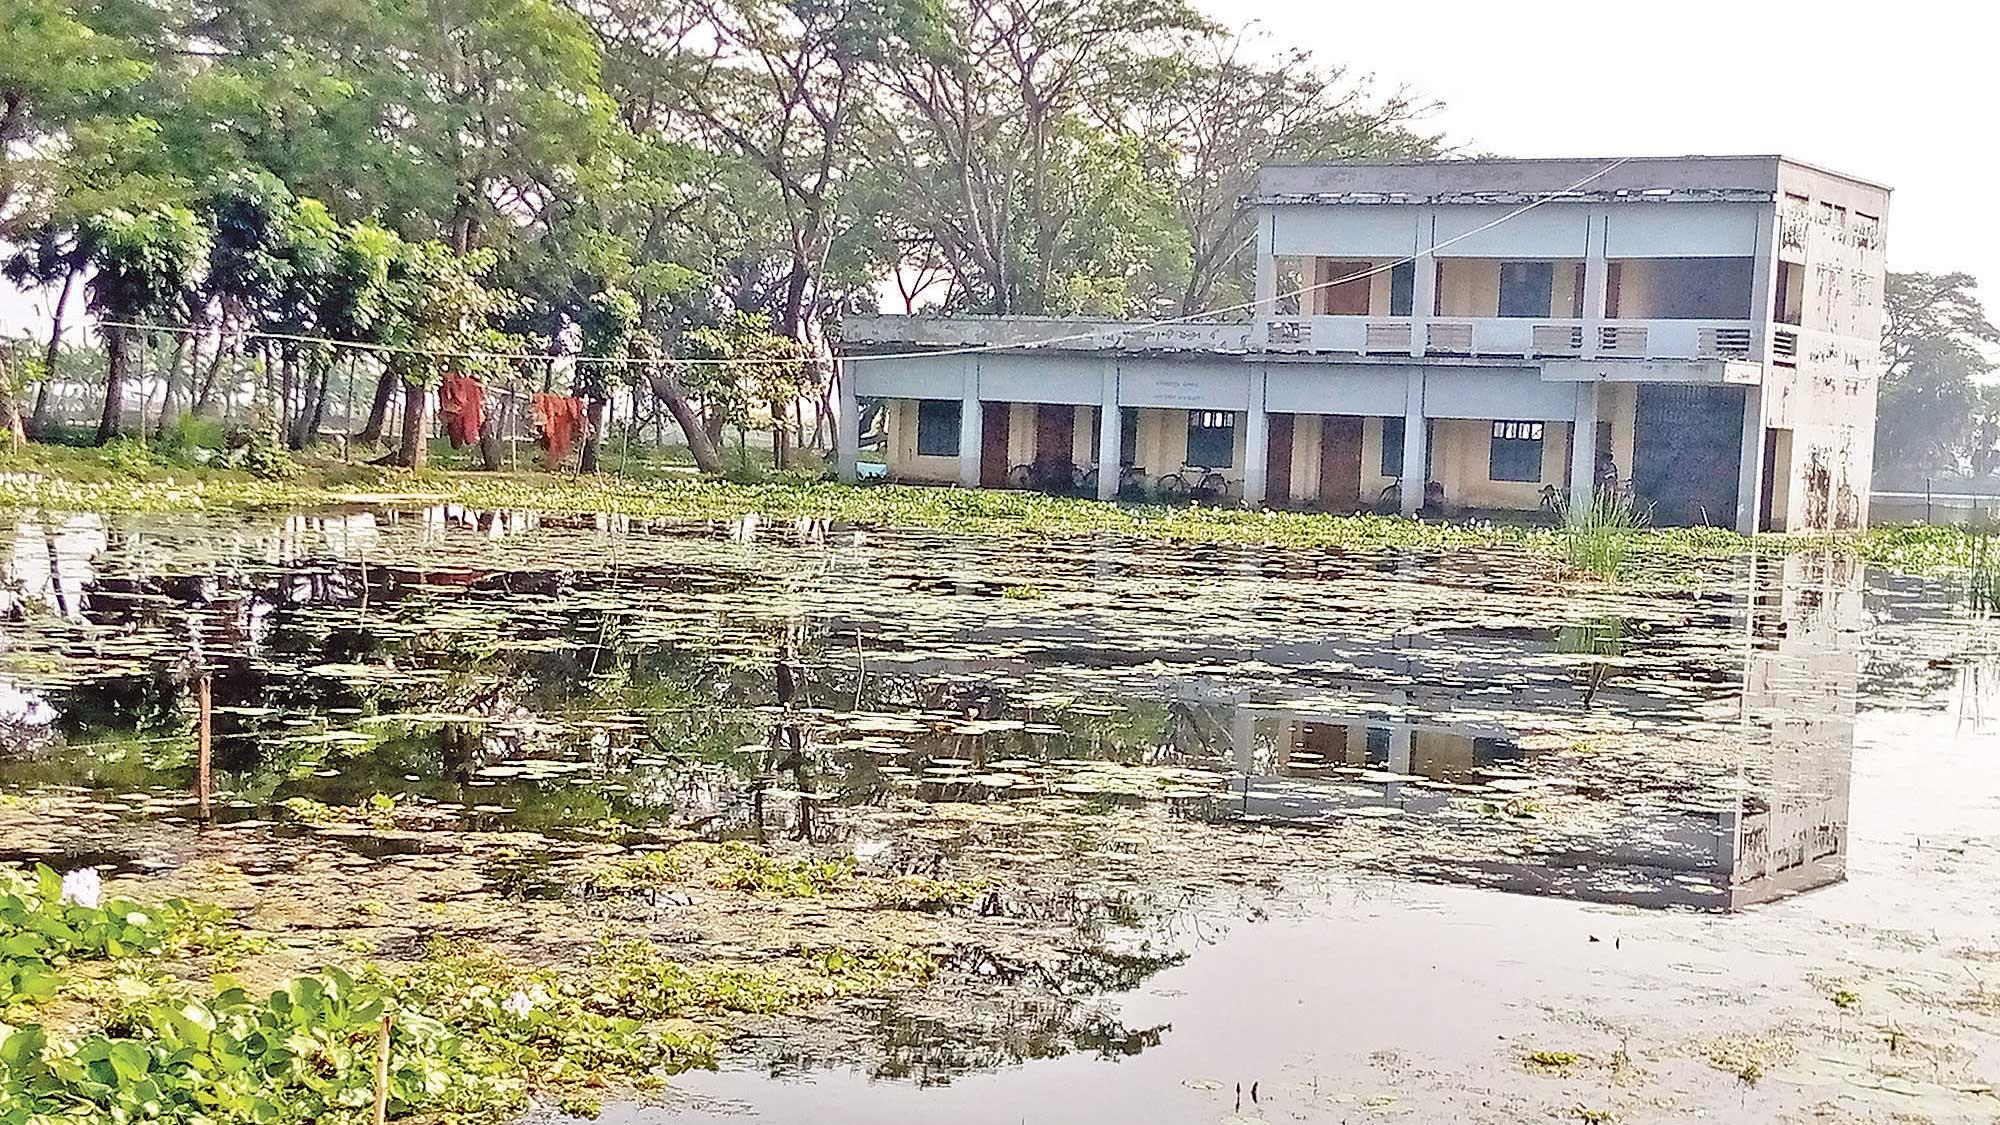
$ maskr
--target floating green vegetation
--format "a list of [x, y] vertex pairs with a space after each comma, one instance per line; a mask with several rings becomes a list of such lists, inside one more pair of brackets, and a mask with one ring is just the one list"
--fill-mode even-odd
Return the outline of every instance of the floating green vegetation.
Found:
[[[159, 952], [171, 947], [215, 943], [222, 914], [175, 899], [148, 908], [123, 898], [100, 899], [100, 885], [94, 871], [76, 872], [65, 878], [43, 864], [27, 875], [14, 870], [0, 870], [0, 1020], [22, 1007], [49, 1000], [76, 977], [66, 971], [79, 963], [112, 960]], [[5, 1034], [6, 1024], [0, 1021], [0, 1034]]]
[[1844, 1011], [1858, 1008], [1861, 1004], [1861, 998], [1858, 993], [1844, 987], [1835, 990], [1831, 993], [1830, 1000], [1835, 1007]]
[[[938, 965], [921, 949], [802, 948], [751, 966], [677, 963], [646, 942], [607, 944], [580, 970], [529, 967], [480, 947], [435, 940], [422, 961], [399, 968], [323, 969], [259, 994], [225, 975], [203, 988], [162, 973], [152, 959], [200, 936], [220, 933], [219, 913], [178, 902], [145, 907], [117, 898], [98, 907], [72, 901], [89, 889], [43, 868], [30, 878], [7, 871], [0, 899], [0, 936], [14, 989], [0, 1005], [0, 1121], [13, 1125], [73, 1125], [150, 1120], [270, 1125], [366, 1121], [376, 1106], [377, 1049], [388, 1036], [387, 1116], [447, 1123], [511, 1120], [537, 1098], [576, 1116], [591, 1116], [606, 1083], [646, 1089], [687, 1068], [714, 1063], [717, 1035], [694, 1021], [730, 1013], [779, 1014], [835, 997], [904, 990], [934, 980]], [[116, 986], [82, 998], [86, 963], [122, 963]], [[62, 991], [86, 1000], [52, 1024], [32, 1018], [39, 1002]]]
[[741, 842], [716, 843], [685, 843], [668, 849], [621, 857], [592, 870], [585, 882], [592, 889], [607, 891], [650, 890], [690, 882], [778, 897], [812, 897], [849, 888], [856, 878], [853, 859], [777, 858]]
[[1046, 593], [1032, 583], [1008, 586], [1002, 590], [1003, 597], [1010, 600], [1029, 601], [1038, 601], [1047, 599]]
[[[1583, 572], [1602, 574], [1633, 565], [1662, 568], [1741, 555], [1753, 541], [1725, 528], [1648, 528], [1630, 501], [1605, 497], [1558, 528], [1405, 519], [1391, 516], [1255, 511], [1219, 507], [1117, 504], [1024, 492], [888, 485], [848, 486], [799, 472], [745, 482], [697, 476], [671, 468], [619, 475], [567, 476], [528, 472], [410, 471], [322, 460], [303, 460], [288, 480], [270, 480], [236, 468], [162, 463], [157, 457], [134, 469], [129, 455], [33, 444], [17, 454], [0, 451], [0, 510], [135, 512], [303, 508], [362, 502], [454, 502], [477, 508], [623, 514], [642, 518], [723, 519], [753, 513], [776, 519], [812, 517], [870, 526], [929, 528], [976, 534], [1115, 534], [1151, 539], [1351, 550], [1512, 546], [1563, 559]], [[1853, 533], [1766, 534], [1754, 540], [1760, 550], [1835, 551], [1898, 570], [1926, 574], [1967, 568], [1973, 532], [1956, 526], [1908, 526]]]
[[869, 883], [869, 891], [878, 906], [885, 909], [907, 910], [937, 913], [969, 908], [978, 903], [990, 893], [992, 886], [990, 879], [943, 879], [920, 875], [910, 874]]
[[1536, 1050], [1525, 1055], [1524, 1060], [1529, 1067], [1545, 1070], [1561, 1070], [1571, 1067], [1580, 1061], [1581, 1055], [1570, 1051]]

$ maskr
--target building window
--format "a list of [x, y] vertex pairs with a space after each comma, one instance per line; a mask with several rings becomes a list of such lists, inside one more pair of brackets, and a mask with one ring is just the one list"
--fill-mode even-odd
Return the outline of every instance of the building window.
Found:
[[1551, 311], [1555, 263], [1546, 261], [1501, 262], [1499, 282], [1498, 315], [1502, 317], [1548, 317]]
[[1380, 475], [1387, 477], [1400, 477], [1403, 471], [1405, 419], [1398, 417], [1384, 417], [1382, 421], [1382, 435], [1380, 465]]
[[1415, 263], [1411, 261], [1403, 261], [1394, 265], [1390, 271], [1390, 294], [1389, 315], [1396, 317], [1413, 316]]
[[920, 400], [918, 404], [917, 433], [917, 455], [952, 457], [960, 453], [961, 402], [954, 400]]
[[1543, 451], [1543, 424], [1539, 422], [1495, 421], [1492, 428], [1489, 457], [1489, 481], [1538, 482], [1541, 478]]
[[1137, 464], [1137, 455], [1139, 420], [1139, 409], [1135, 407], [1121, 407], [1120, 412], [1120, 467], [1129, 467]]
[[1234, 463], [1235, 413], [1223, 411], [1190, 411], [1188, 415], [1187, 448], [1186, 464], [1209, 469], [1232, 467]]

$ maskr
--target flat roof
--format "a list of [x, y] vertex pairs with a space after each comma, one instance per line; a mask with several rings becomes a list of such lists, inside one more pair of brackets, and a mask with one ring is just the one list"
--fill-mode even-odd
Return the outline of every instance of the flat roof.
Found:
[[1712, 156], [1523, 158], [1492, 157], [1421, 160], [1369, 160], [1268, 164], [1259, 170], [1253, 202], [1401, 202], [1421, 200], [1478, 200], [1566, 192], [1601, 199], [1771, 198], [1780, 190], [1786, 169], [1841, 181], [1855, 188], [1888, 194], [1889, 187], [1778, 154]]

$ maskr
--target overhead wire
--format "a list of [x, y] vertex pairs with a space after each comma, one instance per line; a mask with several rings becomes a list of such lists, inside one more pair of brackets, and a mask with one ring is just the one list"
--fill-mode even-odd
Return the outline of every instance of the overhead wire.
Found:
[[[1621, 156], [1565, 188], [1539, 194], [1528, 202], [1492, 220], [1402, 257], [1341, 277], [1214, 309], [1168, 318], [1119, 322], [1115, 327], [1100, 327], [1028, 341], [974, 344], [847, 357], [874, 362], [905, 359], [938, 358], [998, 352], [1022, 352], [1176, 325], [1207, 322], [1226, 314], [1252, 310], [1263, 304], [1297, 297], [1367, 279], [1434, 256], [1437, 252], [1513, 221], [1545, 205], [1571, 197], [1633, 159]], [[244, 328], [234, 333], [242, 338], [311, 345], [395, 355], [414, 355], [437, 359], [525, 361], [567, 361], [578, 365], [593, 364], [641, 367], [765, 367], [785, 363], [816, 364], [827, 357], [810, 356], [761, 359], [606, 356], [596, 357], [543, 353], [436, 349]], [[208, 332], [209, 326], [101, 319], [99, 326], [158, 333]]]

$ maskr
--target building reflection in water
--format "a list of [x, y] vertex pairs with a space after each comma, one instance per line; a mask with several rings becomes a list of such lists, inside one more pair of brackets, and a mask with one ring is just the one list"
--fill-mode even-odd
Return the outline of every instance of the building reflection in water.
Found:
[[[1181, 802], [1183, 813], [1213, 820], [1330, 828], [1358, 818], [1399, 818], [1394, 854], [1358, 856], [1364, 863], [1426, 878], [1635, 905], [1733, 909], [1836, 882], [1845, 874], [1850, 779], [1865, 620], [1863, 568], [1850, 560], [1795, 556], [1758, 563], [1754, 596], [1743, 608], [1744, 659], [1731, 722], [1686, 726], [1684, 742], [1636, 739], [1623, 746], [1525, 748], [1532, 736], [1484, 714], [1459, 722], [1426, 715], [1392, 719], [1282, 706], [1237, 705], [1229, 721], [1232, 774], [1226, 794]], [[1564, 651], [1615, 655], [1616, 646], [1600, 636], [1580, 645], [1573, 626], [1555, 640]], [[1587, 661], [1579, 675], [1580, 706], [1589, 707], [1608, 679]], [[1644, 721], [1633, 692], [1615, 698], [1623, 717]]]

